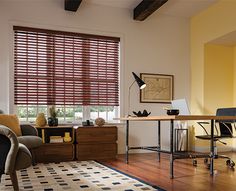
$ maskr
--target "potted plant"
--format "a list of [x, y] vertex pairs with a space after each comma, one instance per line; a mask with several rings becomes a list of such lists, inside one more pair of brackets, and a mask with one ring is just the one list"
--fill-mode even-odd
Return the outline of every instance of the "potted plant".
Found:
[[57, 116], [59, 112], [59, 108], [57, 111], [55, 106], [51, 106], [49, 109], [50, 118], [49, 116], [48, 121], [48, 125], [51, 126], [58, 126], [58, 120]]

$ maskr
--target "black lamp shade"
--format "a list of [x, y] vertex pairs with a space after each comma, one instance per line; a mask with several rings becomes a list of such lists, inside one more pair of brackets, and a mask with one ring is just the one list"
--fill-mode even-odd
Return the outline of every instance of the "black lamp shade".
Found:
[[133, 72], [132, 71], [133, 77], [134, 75], [135, 80], [137, 83], [140, 89], [142, 89], [146, 87], [146, 86], [145, 82], [141, 79]]

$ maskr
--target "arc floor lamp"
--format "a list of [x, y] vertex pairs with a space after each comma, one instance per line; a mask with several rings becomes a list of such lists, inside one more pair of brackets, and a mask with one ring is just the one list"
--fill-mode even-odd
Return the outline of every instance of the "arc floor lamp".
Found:
[[128, 116], [130, 116], [130, 92], [131, 88], [136, 81], [137, 85], [138, 83], [139, 89], [144, 89], [146, 87], [146, 83], [133, 72], [132, 73], [134, 77], [134, 80], [130, 86], [129, 85], [128, 98]]

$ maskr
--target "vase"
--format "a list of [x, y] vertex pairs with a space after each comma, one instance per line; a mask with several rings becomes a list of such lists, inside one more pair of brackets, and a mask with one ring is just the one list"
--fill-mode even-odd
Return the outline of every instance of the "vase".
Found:
[[54, 118], [54, 126], [58, 126], [58, 118]]
[[58, 126], [58, 118], [54, 118], [50, 117], [48, 119], [48, 125], [51, 126]]
[[44, 127], [47, 123], [44, 113], [38, 113], [35, 124], [36, 124], [36, 126], [40, 127]]
[[72, 138], [70, 137], [70, 133], [69, 132], [65, 132], [64, 141], [65, 142], [71, 142]]

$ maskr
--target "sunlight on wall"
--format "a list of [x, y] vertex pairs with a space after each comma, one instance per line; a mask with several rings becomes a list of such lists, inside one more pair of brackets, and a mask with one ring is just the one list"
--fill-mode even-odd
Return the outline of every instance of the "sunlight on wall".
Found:
[[234, 64], [233, 69], [234, 83], [234, 94], [233, 99], [234, 97], [233, 102], [234, 102], [234, 106], [236, 106], [236, 46], [234, 46]]
[[233, 46], [227, 46], [207, 44], [204, 51], [205, 55], [204, 62], [205, 62], [204, 67], [204, 114], [215, 114], [217, 108], [224, 107], [232, 107], [233, 103], [233, 77], [234, 55], [234, 50]]

